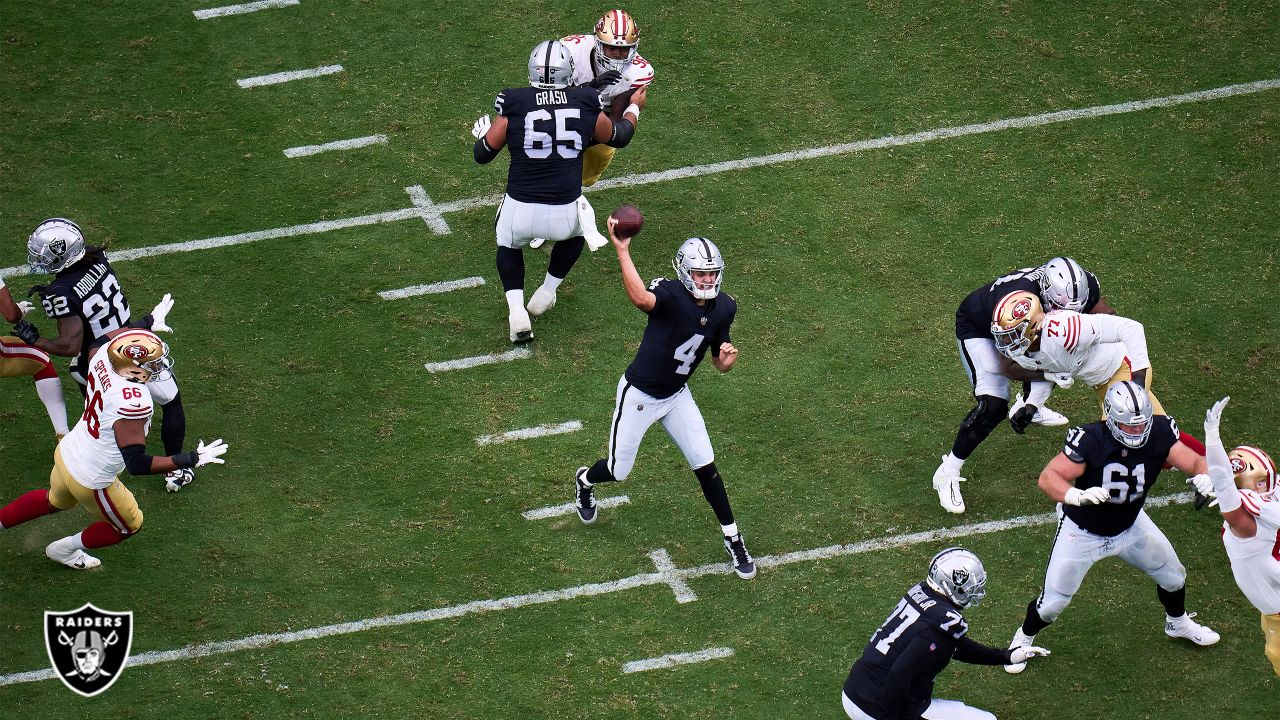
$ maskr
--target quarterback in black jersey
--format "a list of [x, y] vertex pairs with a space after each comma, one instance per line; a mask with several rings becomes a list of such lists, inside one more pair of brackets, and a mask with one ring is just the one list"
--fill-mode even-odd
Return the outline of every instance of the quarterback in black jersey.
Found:
[[1045, 380], [1028, 384], [1023, 394], [1019, 394], [1012, 412], [1009, 403], [1009, 383], [991, 331], [994, 311], [1000, 300], [1018, 291], [1037, 294], [1046, 308], [1065, 308], [1087, 313], [1110, 313], [1115, 312], [1102, 300], [1097, 279], [1071, 259], [1058, 257], [1038, 267], [1018, 269], [974, 290], [965, 297], [956, 312], [955, 328], [957, 347], [977, 404], [961, 422], [950, 452], [944, 456], [933, 477], [933, 485], [943, 508], [952, 513], [964, 513], [965, 507], [958, 483], [965, 481], [960, 475], [963, 464], [992, 431], [1008, 417], [1014, 430], [1020, 433], [1032, 422], [1044, 425], [1065, 425], [1069, 420], [1044, 406], [1053, 384]]
[[[557, 290], [581, 254], [584, 243], [590, 242], [594, 251], [606, 243], [596, 228], [594, 212], [582, 194], [583, 155], [592, 140], [619, 148], [629, 143], [647, 94], [644, 87], [637, 91], [627, 112], [615, 122], [604, 112], [599, 90], [589, 85], [573, 86], [574, 60], [568, 49], [556, 39], [535, 46], [528, 63], [530, 87], [504, 89], [495, 99], [496, 118], [491, 122], [486, 114], [473, 126], [475, 161], [484, 164], [494, 160], [505, 145], [511, 157], [505, 195], [498, 209], [496, 224], [497, 251], [496, 263], [508, 305], [509, 339], [517, 344], [533, 340], [531, 319], [549, 311], [555, 304]], [[554, 242], [546, 277], [526, 307], [524, 299], [524, 248], [537, 238]]]
[[982, 644], [968, 638], [968, 624], [961, 611], [978, 604], [985, 595], [986, 572], [977, 556], [966, 548], [950, 547], [932, 558], [926, 580], [910, 588], [867, 644], [860, 659], [853, 665], [843, 686], [842, 701], [846, 714], [853, 720], [994, 720], [995, 715], [957, 701], [932, 698], [935, 679], [953, 659], [972, 664], [1004, 665], [1050, 654], [1046, 649], [1030, 646], [1007, 650]]
[[[1015, 634], [1011, 647], [1032, 643], [1036, 634], [1058, 618], [1076, 593], [1089, 569], [1100, 559], [1116, 555], [1157, 582], [1156, 593], [1166, 612], [1165, 631], [1168, 636], [1186, 638], [1199, 645], [1213, 645], [1220, 636], [1208, 627], [1195, 622], [1185, 608], [1186, 571], [1169, 541], [1142, 508], [1165, 462], [1193, 477], [1189, 482], [1208, 482], [1206, 459], [1179, 441], [1176, 423], [1169, 416], [1155, 415], [1147, 391], [1133, 380], [1113, 383], [1104, 400], [1106, 420], [1069, 429], [1063, 450], [1049, 462], [1039, 477], [1039, 487], [1059, 505], [1059, 522], [1041, 595], [1029, 604], [1024, 622]], [[1023, 668], [1015, 663], [1005, 669], [1019, 673]]]
[[737, 526], [723, 481], [714, 463], [714, 455], [703, 417], [686, 383], [709, 349], [714, 366], [722, 373], [732, 370], [739, 352], [730, 340], [730, 327], [736, 315], [736, 300], [720, 290], [725, 265], [718, 247], [707, 238], [690, 238], [683, 243], [672, 263], [680, 282], [660, 278], [645, 286], [628, 252], [631, 239], [617, 236], [613, 217], [609, 219], [608, 230], [619, 258], [625, 290], [632, 303], [649, 316], [638, 353], [618, 383], [615, 410], [609, 433], [608, 455], [589, 467], [579, 467], [575, 474], [575, 506], [581, 522], [591, 525], [598, 516], [593, 487], [598, 483], [623, 481], [631, 472], [642, 437], [652, 424], [659, 421], [687, 460], [719, 522], [735, 573], [746, 580], [755, 576], [756, 568]]

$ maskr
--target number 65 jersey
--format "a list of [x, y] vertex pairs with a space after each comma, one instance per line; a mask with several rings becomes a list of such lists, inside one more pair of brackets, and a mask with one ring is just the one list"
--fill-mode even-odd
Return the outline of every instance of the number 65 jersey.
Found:
[[100, 347], [90, 362], [86, 374], [87, 394], [84, 414], [58, 446], [63, 461], [74, 478], [89, 489], [109, 488], [126, 466], [116, 440], [114, 425], [118, 420], [145, 420], [144, 435], [149, 432], [154, 402], [146, 385], [128, 380], [115, 372], [107, 354], [110, 344]]
[[1110, 497], [1106, 502], [1096, 505], [1078, 506], [1062, 505], [1063, 513], [1081, 528], [1096, 535], [1113, 537], [1130, 528], [1136, 520], [1148, 494], [1162, 468], [1171, 448], [1178, 442], [1179, 433], [1175, 422], [1169, 416], [1155, 415], [1150, 420], [1152, 427], [1146, 443], [1138, 448], [1127, 447], [1116, 439], [1103, 421], [1069, 429], [1063, 452], [1071, 461], [1087, 465], [1083, 475], [1076, 480], [1075, 487], [1082, 489], [1102, 487], [1108, 490]]
[[599, 93], [590, 87], [570, 86], [562, 89], [542, 89], [527, 87], [504, 89], [495, 99], [495, 111], [508, 119], [506, 142], [510, 157], [506, 194], [520, 202], [559, 205], [575, 202], [582, 195], [581, 181], [584, 151], [592, 138], [602, 107]]

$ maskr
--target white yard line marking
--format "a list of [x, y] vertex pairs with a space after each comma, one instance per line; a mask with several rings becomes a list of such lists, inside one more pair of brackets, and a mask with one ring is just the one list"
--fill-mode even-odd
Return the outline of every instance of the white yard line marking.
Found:
[[386, 300], [400, 299], [427, 294], [438, 294], [460, 289], [479, 287], [485, 284], [483, 277], [475, 276], [460, 279], [429, 284], [411, 286], [399, 289], [378, 292], [379, 296]]
[[282, 72], [266, 75], [240, 79], [235, 82], [242, 88], [249, 88], [261, 86], [278, 84], [300, 79], [312, 78], [342, 72], [344, 68], [340, 65], [331, 65], [308, 69]]
[[193, 10], [193, 15], [198, 19], [202, 20], [219, 17], [250, 13], [266, 9], [290, 6], [299, 4], [299, 0], [260, 0], [256, 2], [198, 10]]
[[289, 158], [304, 157], [330, 151], [363, 148], [374, 144], [387, 144], [387, 136], [382, 134], [374, 135], [314, 145], [299, 146], [285, 149], [282, 153]]
[[668, 583], [674, 592], [677, 602], [681, 604], [696, 601], [698, 597], [687, 583], [678, 573], [678, 569], [664, 548], [659, 548], [647, 554], [659, 572], [668, 578]]
[[[618, 580], [513, 596], [495, 600], [479, 600], [457, 605], [278, 633], [264, 633], [230, 641], [203, 643], [165, 651], [150, 651], [131, 656], [128, 664], [133, 667], [257, 649], [275, 645], [360, 632], [376, 628], [422, 623], [618, 592], [653, 585], [670, 585], [671, 576], [678, 575], [686, 581], [708, 575], [733, 575], [733, 569], [726, 561], [692, 568], [639, 574]], [[840, 557], [928, 542], [946, 541], [1018, 528], [1051, 524], [1057, 521], [1056, 512], [1038, 514], [866, 540], [860, 542], [755, 558], [757, 565], [763, 567], [778, 567], [787, 564]], [[49, 668], [4, 675], [0, 675], [0, 686], [51, 679], [55, 676]], [[1188, 503], [1194, 498], [1191, 492], [1146, 499], [1146, 507], [1153, 508]]]
[[437, 210], [435, 205], [420, 184], [404, 188], [414, 205], [420, 211], [420, 215], [428, 227], [436, 234], [451, 234], [451, 229], [443, 218], [442, 211]]
[[425, 364], [426, 369], [432, 373], [469, 368], [483, 365], [514, 361], [532, 357], [532, 352], [529, 348], [519, 347], [502, 353], [464, 358], [448, 361]]
[[[567, 504], [550, 506], [529, 510], [522, 513], [522, 517], [527, 520], [538, 520], [570, 514], [575, 512], [575, 506], [572, 502]], [[629, 503], [629, 498], [626, 494], [597, 500], [596, 508], [605, 509], [615, 507]]]
[[562, 423], [556, 424], [544, 424], [534, 427], [519, 429], [496, 434], [477, 436], [474, 442], [479, 446], [504, 443], [517, 440], [522, 440], [568, 433], [581, 430], [583, 426], [581, 421], [573, 420]]
[[717, 647], [695, 652], [674, 654], [643, 660], [627, 662], [623, 665], [622, 673], [626, 674], [657, 669], [663, 669], [685, 664], [695, 663], [734, 656], [733, 649], [726, 647]]
[[[675, 169], [666, 171], [617, 177], [599, 182], [587, 191], [635, 186], [762, 166], [857, 152], [875, 148], [888, 147], [1001, 130], [1031, 127], [1197, 102], [1201, 102], [1280, 89], [1280, 79], [1271, 79], [1146, 100], [1028, 116], [980, 124], [938, 129], [902, 136], [888, 136], [876, 139]], [[425, 215], [420, 207], [415, 207], [348, 218], [184, 242], [111, 251], [110, 256], [113, 262], [236, 245], [271, 239], [328, 232], [342, 229], [397, 221]], [[500, 193], [432, 205], [434, 215], [498, 205], [502, 197]], [[0, 278], [28, 273], [27, 265], [0, 268]]]

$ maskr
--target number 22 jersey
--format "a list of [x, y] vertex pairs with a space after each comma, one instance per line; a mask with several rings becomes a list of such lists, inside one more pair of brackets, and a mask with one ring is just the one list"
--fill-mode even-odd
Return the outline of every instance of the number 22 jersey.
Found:
[[130, 381], [115, 372], [107, 354], [110, 344], [104, 344], [93, 356], [86, 371], [87, 393], [85, 411], [81, 418], [58, 446], [63, 461], [74, 478], [87, 488], [98, 489], [110, 487], [120, 472], [126, 467], [116, 440], [114, 425], [119, 420], [145, 420], [144, 435], [149, 431], [153, 408], [151, 393], [145, 384]]
[[56, 320], [68, 317], [79, 317], [83, 326], [83, 346], [75, 361], [75, 368], [83, 372], [88, 360], [88, 351], [111, 332], [122, 327], [130, 321], [130, 308], [105, 254], [91, 253], [57, 275], [53, 281], [40, 289], [44, 310], [49, 318]]

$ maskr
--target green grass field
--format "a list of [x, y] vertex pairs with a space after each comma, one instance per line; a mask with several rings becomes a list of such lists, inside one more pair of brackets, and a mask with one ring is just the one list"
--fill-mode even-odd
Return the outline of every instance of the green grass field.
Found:
[[[115, 263], [136, 313], [173, 292], [172, 339], [192, 439], [226, 437], [229, 460], [175, 495], [157, 478], [126, 478], [147, 517], [140, 537], [101, 552], [102, 569], [79, 574], [48, 562], [43, 545], [88, 523], [80, 509], [0, 532], [0, 676], [47, 668], [41, 613], [93, 604], [135, 613], [133, 655], [619, 580], [655, 570], [646, 554], [664, 547], [679, 569], [726, 562], [714, 519], [681, 455], [659, 430], [651, 430], [630, 480], [600, 492], [632, 499], [587, 528], [570, 516], [526, 522], [521, 511], [569, 501], [573, 469], [603, 454], [616, 382], [638, 345], [645, 318], [626, 301], [612, 249], [582, 256], [526, 360], [430, 375], [423, 364], [510, 349], [494, 259], [492, 206], [445, 214], [445, 236], [415, 218]], [[1223, 438], [1280, 452], [1278, 265], [1280, 88], [1236, 96], [591, 192], [599, 216], [628, 201], [647, 214], [633, 253], [645, 277], [665, 274], [680, 239], [703, 234], [719, 242], [728, 263], [724, 288], [738, 299], [738, 368], [722, 377], [708, 365], [692, 379], [739, 522], [756, 557], [1051, 512], [1034, 479], [1062, 444], [1060, 429], [997, 430], [966, 465], [966, 515], [944, 513], [928, 480], [972, 401], [953, 343], [954, 308], [969, 290], [1011, 269], [1069, 253], [1098, 274], [1111, 305], [1146, 324], [1159, 397], [1184, 428], [1198, 435], [1205, 408], [1230, 393]], [[420, 185], [439, 204], [501, 192], [507, 163], [473, 164], [469, 128], [501, 88], [524, 84], [527, 52], [540, 39], [588, 30], [605, 6], [325, 0], [202, 22], [191, 11], [220, 3], [15, 1], [0, 14], [0, 268], [25, 261], [24, 237], [46, 216], [70, 216], [112, 253], [411, 208], [405, 188]], [[1040, 587], [1054, 527], [1045, 524], [762, 569], [752, 582], [714, 573], [688, 580], [699, 600], [679, 605], [666, 584], [129, 668], [106, 694], [84, 701], [55, 680], [0, 683], [5, 717], [229, 718], [233, 717], [836, 718], [847, 667], [933, 553], [953, 541], [974, 548], [989, 569], [988, 601], [968, 615], [975, 639], [1004, 645]], [[629, 3], [658, 74], [634, 144], [617, 154], [608, 178], [1058, 111], [1161, 97], [1280, 77], [1280, 5], [1274, 2], [1026, 3], [642, 2]], [[1152, 582], [1117, 560], [1096, 565], [1064, 617], [1037, 639], [1055, 652], [1020, 675], [955, 663], [940, 677], [937, 692], [1011, 718], [1245, 718], [1276, 710], [1279, 685], [1263, 655], [1257, 615], [1232, 581], [1214, 514], [1179, 504], [1150, 510], [1188, 567], [1189, 607], [1224, 637], [1211, 649], [1165, 638]], [[46, 416], [27, 379], [0, 383], [0, 503], [47, 482], [53, 443]], [[732, 658], [624, 675], [626, 661], [727, 646]], [[377, 291], [478, 275], [485, 287], [388, 302]], [[480, 447], [475, 436], [577, 419], [580, 432]], [[341, 63], [342, 74], [245, 90], [236, 79]], [[388, 144], [288, 160], [283, 149], [381, 133]], [[1057, 391], [1052, 405], [1080, 422], [1097, 412], [1092, 392]], [[529, 293], [543, 276], [546, 254], [527, 252]], [[1181, 474], [1167, 473], [1151, 495], [1186, 491]], [[39, 279], [7, 277], [17, 296]]]

